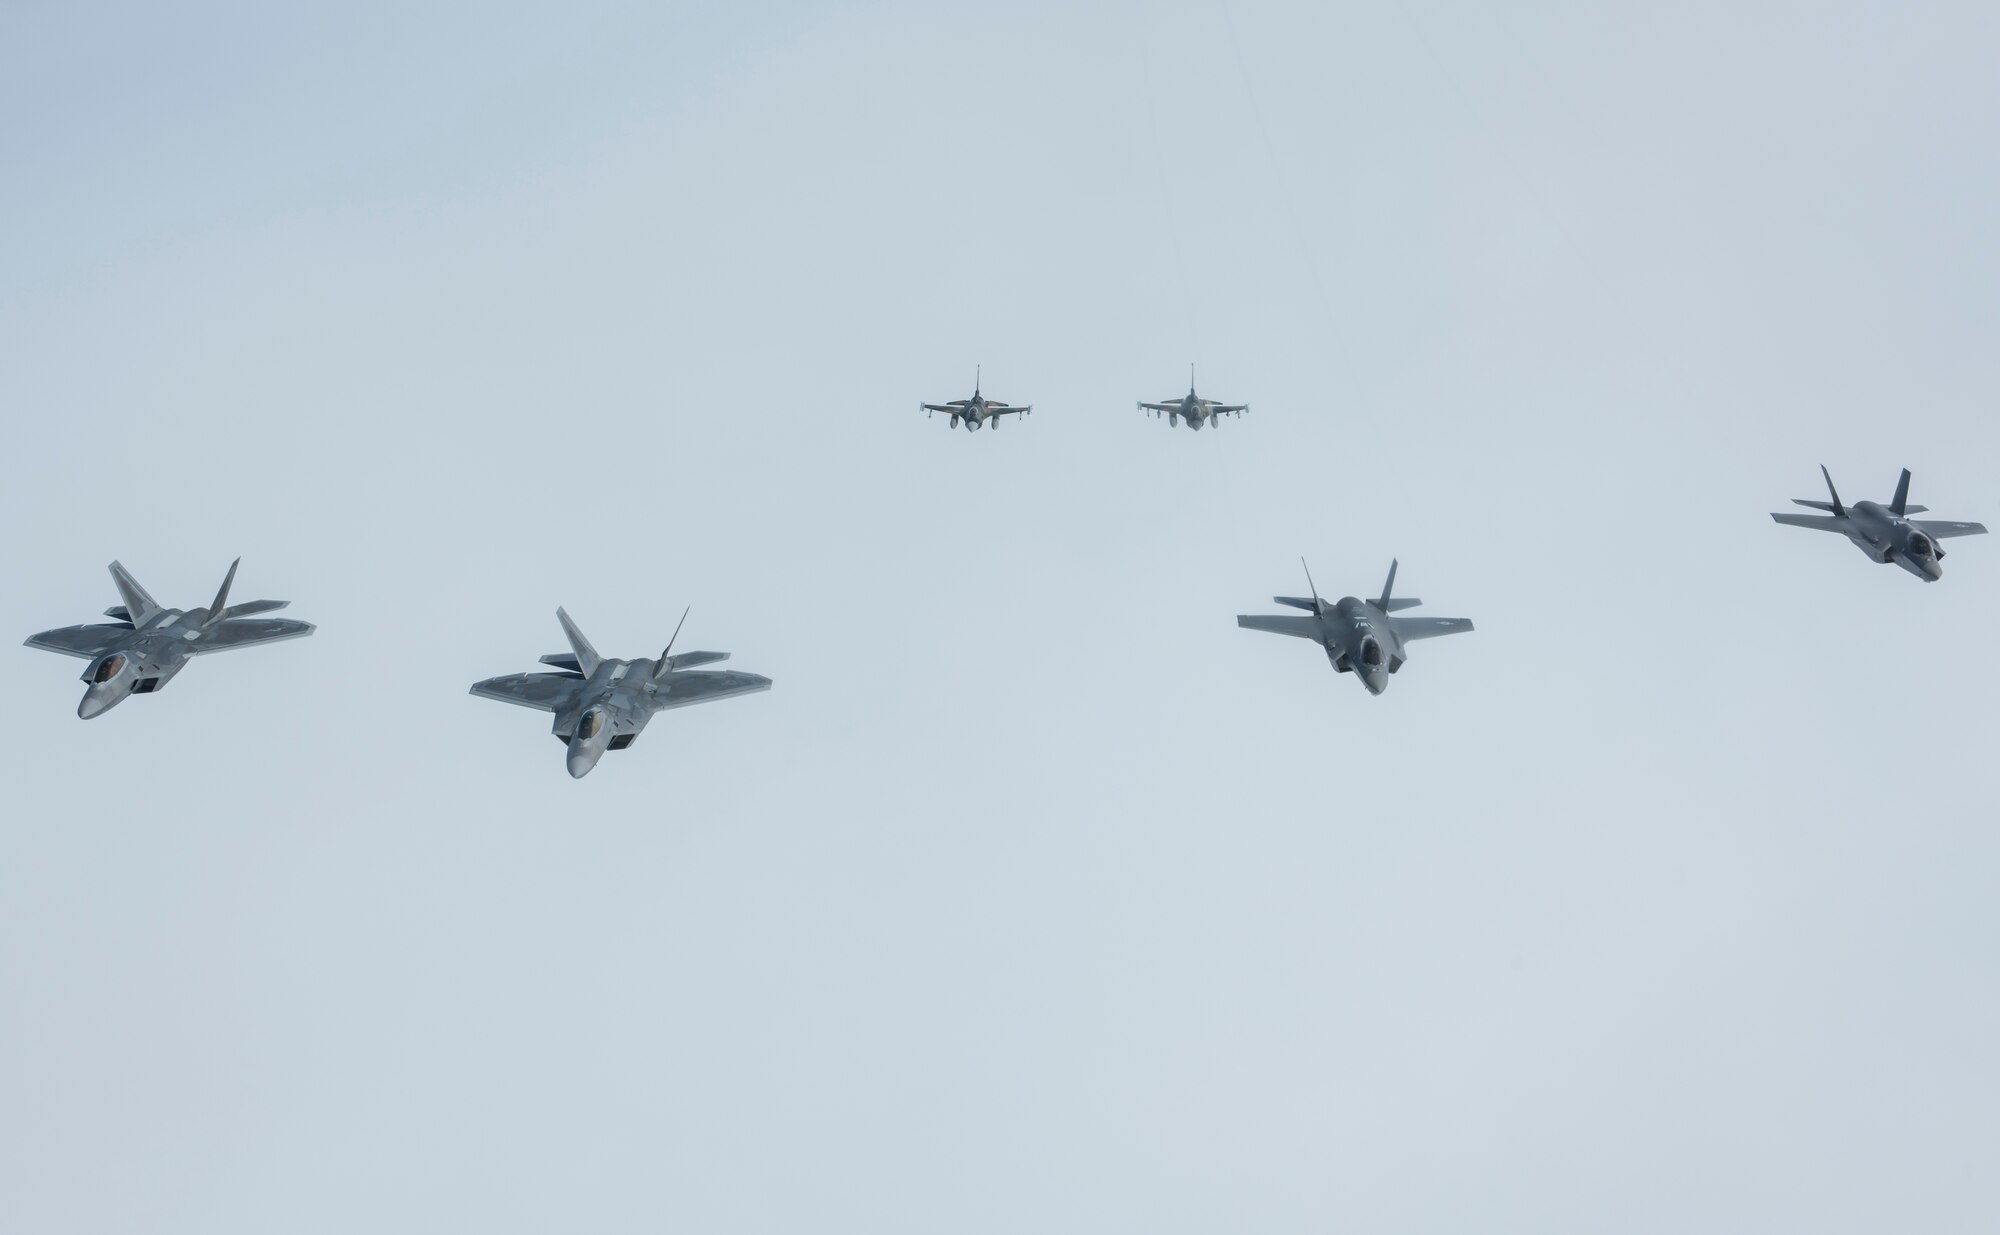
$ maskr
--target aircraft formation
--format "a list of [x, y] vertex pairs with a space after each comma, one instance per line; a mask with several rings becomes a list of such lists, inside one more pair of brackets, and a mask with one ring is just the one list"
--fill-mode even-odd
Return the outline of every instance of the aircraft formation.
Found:
[[[754, 673], [700, 669], [730, 657], [722, 651], [673, 652], [686, 612], [658, 658], [619, 659], [600, 655], [564, 609], [555, 612], [571, 650], [540, 657], [548, 671], [499, 675], [472, 684], [472, 695], [552, 713], [552, 733], [565, 747], [565, 765], [572, 778], [587, 775], [606, 752], [629, 748], [659, 711], [769, 690], [773, 680]], [[62, 627], [32, 635], [27, 646], [88, 660], [77, 716], [88, 721], [132, 696], [160, 692], [196, 656], [311, 635], [316, 628], [307, 622], [261, 617], [288, 605], [285, 601], [228, 602], [240, 558], [208, 606], [183, 611], [160, 606], [117, 560], [108, 566], [122, 603], [104, 611], [110, 622]], [[1380, 695], [1403, 666], [1415, 641], [1472, 631], [1471, 619], [1408, 615], [1422, 601], [1393, 595], [1398, 563], [1392, 560], [1380, 597], [1324, 600], [1306, 567], [1309, 596], [1275, 596], [1272, 601], [1302, 613], [1237, 616], [1239, 628], [1311, 640], [1320, 647], [1336, 673], [1351, 673], [1370, 695]], [[1908, 501], [1912, 473], [1904, 468], [1891, 501], [1843, 504], [1824, 465], [1829, 500], [1792, 499], [1819, 514], [1772, 513], [1777, 523], [1840, 533], [1877, 563], [1897, 565], [1928, 583], [1942, 578], [1943, 540], [1986, 532], [1982, 523], [1911, 519], [1927, 510]], [[1138, 408], [1195, 430], [1250, 410], [1247, 404], [1225, 404], [1196, 394], [1191, 366], [1189, 392], [1178, 401], [1138, 402]], [[971, 431], [1033, 410], [985, 398], [978, 369], [971, 398], [920, 405], [928, 416], [942, 412]]]

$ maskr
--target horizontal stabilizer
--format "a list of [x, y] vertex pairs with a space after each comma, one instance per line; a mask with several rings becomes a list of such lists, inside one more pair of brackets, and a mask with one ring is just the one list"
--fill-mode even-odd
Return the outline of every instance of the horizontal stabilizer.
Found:
[[1834, 532], [1845, 533], [1849, 525], [1845, 518], [1834, 515], [1804, 515], [1779, 512], [1773, 512], [1771, 517], [1780, 524]]
[[132, 621], [131, 617], [126, 607], [121, 605], [112, 607], [105, 610], [103, 616], [115, 619], [130, 625]]
[[227, 606], [225, 617], [237, 618], [278, 611], [287, 608], [290, 602], [281, 600], [256, 600]]
[[1792, 499], [1794, 504], [1822, 511], [1833, 512], [1835, 508], [1830, 502], [1808, 499]]
[[1390, 598], [1385, 604], [1380, 606], [1385, 612], [1395, 612], [1420, 606], [1423, 602], [1417, 598]]
[[544, 655], [539, 658], [540, 663], [573, 672], [582, 672], [578, 657], [573, 653], [557, 653]]
[[729, 659], [731, 654], [727, 652], [699, 651], [668, 655], [661, 665], [672, 673], [702, 665], [720, 662]]
[[1317, 612], [1317, 603], [1315, 598], [1306, 598], [1291, 596], [1275, 596], [1272, 598], [1275, 603], [1305, 610], [1309, 612]]

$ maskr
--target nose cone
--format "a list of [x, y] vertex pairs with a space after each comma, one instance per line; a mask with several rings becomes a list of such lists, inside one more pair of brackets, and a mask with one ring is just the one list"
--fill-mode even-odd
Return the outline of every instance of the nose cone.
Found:
[[579, 779], [586, 775], [597, 763], [604, 750], [602, 745], [573, 740], [569, 743], [566, 766], [571, 777]]
[[91, 719], [107, 711], [122, 698], [121, 694], [106, 691], [100, 688], [89, 689], [80, 702], [77, 712], [78, 718], [86, 720]]
[[1384, 670], [1376, 669], [1361, 672], [1359, 675], [1365, 687], [1372, 696], [1379, 696], [1386, 688], [1388, 684], [1388, 675]]

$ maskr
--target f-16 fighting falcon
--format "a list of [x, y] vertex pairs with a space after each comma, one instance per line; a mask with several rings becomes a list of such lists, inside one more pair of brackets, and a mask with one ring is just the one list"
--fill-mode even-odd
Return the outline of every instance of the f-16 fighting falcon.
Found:
[[958, 428], [962, 420], [969, 431], [978, 431], [987, 420], [991, 420], [996, 430], [1001, 424], [1000, 418], [1010, 414], [1030, 414], [1033, 405], [1013, 406], [985, 398], [980, 391], [979, 371], [976, 366], [975, 394], [969, 399], [957, 400], [944, 404], [921, 404], [928, 414], [943, 412], [950, 415], [952, 428]]
[[233, 562], [211, 606], [184, 611], [161, 607], [116, 560], [108, 568], [124, 603], [104, 611], [114, 622], [73, 626], [42, 632], [26, 640], [27, 646], [91, 660], [82, 678], [88, 685], [77, 713], [82, 720], [96, 717], [132, 695], [158, 692], [195, 656], [310, 635], [316, 627], [302, 621], [251, 617], [288, 607], [288, 601], [261, 600], [229, 605], [228, 597], [240, 560]]
[[1871, 501], [1859, 501], [1850, 508], [1842, 505], [1826, 467], [1822, 466], [1831, 501], [1792, 499], [1796, 504], [1830, 513], [1815, 516], [1776, 512], [1771, 515], [1778, 523], [1841, 533], [1877, 563], [1893, 563], [1930, 583], [1941, 578], [1941, 560], [1946, 554], [1937, 542], [1946, 538], [1982, 534], [1988, 530], [1980, 523], [1909, 519], [1908, 515], [1926, 512], [1926, 507], [1907, 503], [1912, 472], [1903, 468], [1893, 500], [1886, 507]]
[[675, 655], [671, 651], [679, 624], [659, 659], [622, 660], [600, 656], [561, 607], [556, 614], [573, 652], [545, 655], [539, 659], [559, 672], [505, 675], [478, 682], [470, 688], [472, 694], [554, 713], [553, 732], [568, 748], [567, 769], [574, 779], [585, 776], [607, 750], [622, 750], [632, 743], [657, 711], [770, 689], [773, 680], [759, 675], [732, 671], [690, 672], [691, 667], [727, 660], [727, 652], [694, 651]]
[[1337, 672], [1354, 672], [1371, 695], [1380, 695], [1406, 658], [1406, 644], [1412, 641], [1473, 630], [1470, 619], [1430, 617], [1394, 617], [1390, 614], [1420, 605], [1421, 600], [1391, 598], [1397, 565], [1393, 559], [1381, 598], [1372, 601], [1347, 597], [1332, 605], [1319, 598], [1307, 567], [1310, 598], [1275, 596], [1274, 602], [1309, 611], [1309, 616], [1238, 615], [1239, 627], [1311, 639], [1321, 645]]
[[1197, 397], [1193, 380], [1194, 370], [1190, 365], [1190, 387], [1187, 395], [1179, 400], [1159, 403], [1138, 402], [1138, 409], [1167, 415], [1171, 427], [1177, 427], [1181, 419], [1186, 419], [1190, 428], [1199, 431], [1205, 423], [1219, 423], [1219, 417], [1226, 414], [1239, 416], [1249, 410], [1249, 405], [1230, 405]]

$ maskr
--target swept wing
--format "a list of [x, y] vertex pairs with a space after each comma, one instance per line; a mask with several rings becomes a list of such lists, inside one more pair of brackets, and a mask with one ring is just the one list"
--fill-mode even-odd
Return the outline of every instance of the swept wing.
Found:
[[766, 690], [772, 686], [772, 680], [761, 675], [737, 671], [687, 671], [672, 673], [664, 684], [669, 688], [655, 698], [655, 708], [661, 710]]
[[1237, 622], [1241, 628], [1281, 634], [1321, 641], [1324, 637], [1322, 624], [1317, 617], [1285, 615], [1238, 615]]
[[1436, 617], [1397, 617], [1390, 620], [1397, 634], [1405, 641], [1412, 641], [1471, 631], [1474, 627], [1471, 619]]
[[1981, 534], [1985, 534], [1987, 530], [1982, 524], [1974, 522], [1940, 521], [1927, 520], [1913, 520], [1912, 524], [1934, 539], [1941, 539]]
[[123, 637], [132, 633], [133, 627], [122, 624], [91, 624], [63, 628], [42, 632], [25, 640], [27, 646], [85, 659], [93, 659], [109, 650]]
[[554, 712], [567, 709], [586, 680], [583, 676], [564, 673], [535, 673], [506, 675], [477, 682], [469, 689], [472, 694], [525, 707]]
[[314, 624], [288, 619], [228, 619], [204, 630], [192, 649], [196, 656], [310, 635], [315, 629]]

